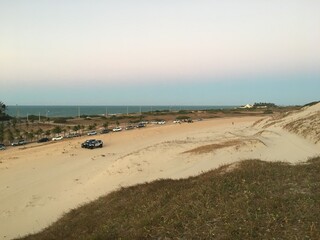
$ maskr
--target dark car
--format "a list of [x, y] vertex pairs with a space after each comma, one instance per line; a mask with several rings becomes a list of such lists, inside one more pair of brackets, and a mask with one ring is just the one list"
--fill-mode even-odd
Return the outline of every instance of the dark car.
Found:
[[42, 138], [38, 140], [38, 143], [41, 143], [50, 141], [50, 139], [46, 137], [44, 138]]
[[110, 130], [109, 129], [105, 129], [101, 131], [101, 134], [105, 134], [110, 132]]
[[102, 148], [103, 146], [103, 142], [100, 140], [95, 140], [93, 141], [92, 141], [88, 143], [88, 147], [87, 148], [91, 149], [98, 148]]
[[135, 127], [140, 128], [147, 126], [143, 123], [140, 123]]
[[4, 144], [1, 144], [0, 142], [0, 150], [5, 150], [6, 149]]
[[125, 128], [126, 130], [130, 130], [134, 129], [134, 126], [130, 125]]
[[87, 148], [91, 149], [100, 147], [101, 149], [103, 146], [103, 142], [101, 140], [89, 139], [91, 140], [87, 140], [83, 143], [81, 145], [82, 148]]
[[84, 148], [88, 148], [89, 144], [92, 142], [97, 141], [94, 139], [89, 139], [91, 140], [87, 140], [81, 144], [81, 147]]
[[10, 145], [14, 146], [25, 145], [27, 142], [24, 140], [18, 140], [16, 141], [15, 141]]

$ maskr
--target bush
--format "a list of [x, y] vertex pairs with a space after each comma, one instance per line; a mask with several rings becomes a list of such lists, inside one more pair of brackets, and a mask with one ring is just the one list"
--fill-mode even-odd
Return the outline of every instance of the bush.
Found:
[[177, 112], [180, 114], [189, 114], [190, 112], [191, 111], [181, 110]]
[[58, 118], [54, 120], [54, 123], [63, 123], [61, 124], [67, 123], [67, 118]]
[[262, 113], [267, 114], [273, 114], [273, 111], [271, 110], [266, 110]]
[[190, 119], [190, 117], [188, 116], [177, 116], [176, 118], [177, 120], [181, 120]]

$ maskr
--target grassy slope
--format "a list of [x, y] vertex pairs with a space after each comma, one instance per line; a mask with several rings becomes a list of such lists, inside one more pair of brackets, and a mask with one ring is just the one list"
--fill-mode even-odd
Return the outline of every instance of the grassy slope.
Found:
[[161, 180], [148, 184], [139, 185], [119, 190], [70, 212], [57, 222], [39, 234], [29, 236], [25, 239], [166, 239], [271, 239], [320, 239], [320, 157], [307, 162], [309, 164], [292, 165], [281, 163], [269, 163], [256, 160], [243, 161], [232, 171], [228, 171], [228, 166], [185, 180]]

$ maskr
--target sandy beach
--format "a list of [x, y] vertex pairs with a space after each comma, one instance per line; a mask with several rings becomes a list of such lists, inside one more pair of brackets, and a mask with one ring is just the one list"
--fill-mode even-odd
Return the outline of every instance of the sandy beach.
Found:
[[[39, 231], [56, 220], [69, 210], [119, 188], [162, 178], [178, 179], [196, 175], [223, 165], [246, 159], [259, 159], [269, 161], [283, 161], [296, 163], [320, 154], [320, 145], [311, 138], [304, 137], [284, 128], [288, 121], [288, 116], [280, 121], [259, 117], [239, 117], [235, 118], [221, 118], [181, 124], [151, 125], [145, 128], [97, 136], [93, 138], [104, 140], [104, 148], [91, 150], [81, 148], [80, 144], [91, 137], [84, 137], [43, 144], [30, 144], [23, 147], [11, 148], [0, 152], [0, 239], [10, 239], [30, 233]], [[309, 115], [307, 111], [289, 116], [291, 123]], [[319, 104], [310, 112], [319, 114]]]

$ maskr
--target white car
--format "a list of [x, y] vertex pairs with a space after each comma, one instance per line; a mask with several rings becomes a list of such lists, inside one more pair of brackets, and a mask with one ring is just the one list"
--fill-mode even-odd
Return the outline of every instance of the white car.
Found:
[[122, 131], [122, 128], [120, 127], [115, 127], [114, 129], [113, 127], [113, 132], [117, 132]]
[[181, 121], [179, 120], [174, 120], [173, 123], [175, 124], [179, 123], [180, 125]]
[[53, 137], [52, 140], [53, 141], [63, 140], [62, 139], [64, 138], [61, 136], [55, 136], [57, 137]]
[[158, 124], [161, 125], [165, 124], [167, 122], [163, 121], [158, 121]]
[[97, 132], [95, 131], [91, 131], [87, 133], [88, 136], [97, 135]]

